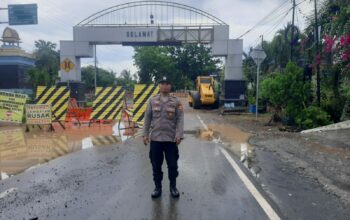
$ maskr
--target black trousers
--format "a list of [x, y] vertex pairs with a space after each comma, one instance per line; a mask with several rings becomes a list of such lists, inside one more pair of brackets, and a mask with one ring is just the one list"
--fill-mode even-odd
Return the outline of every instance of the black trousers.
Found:
[[163, 142], [151, 141], [150, 144], [150, 149], [149, 156], [152, 164], [153, 172], [153, 179], [156, 187], [157, 187], [161, 188], [161, 184], [163, 177], [162, 166], [164, 158], [164, 154], [167, 163], [168, 169], [168, 175], [170, 183], [170, 186], [176, 186], [176, 179], [178, 175], [178, 167], [177, 162], [179, 158], [179, 152], [178, 147], [175, 142]]

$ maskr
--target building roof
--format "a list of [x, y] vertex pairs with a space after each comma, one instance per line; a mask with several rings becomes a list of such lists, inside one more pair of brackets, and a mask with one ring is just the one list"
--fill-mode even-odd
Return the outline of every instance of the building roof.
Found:
[[18, 34], [16, 30], [12, 29], [13, 28], [6, 27], [4, 31], [3, 32], [2, 39], [0, 40], [6, 43], [20, 43], [20, 39]]

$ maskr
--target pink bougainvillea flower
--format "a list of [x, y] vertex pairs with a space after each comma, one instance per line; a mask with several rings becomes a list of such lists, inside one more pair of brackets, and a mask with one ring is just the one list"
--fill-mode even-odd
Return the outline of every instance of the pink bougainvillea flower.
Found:
[[323, 39], [324, 39], [325, 45], [324, 51], [328, 53], [331, 53], [332, 51], [333, 46], [335, 42], [335, 39], [332, 37], [328, 35], [325, 35]]
[[349, 46], [350, 42], [350, 34], [349, 34], [345, 36], [342, 36], [341, 39], [341, 46]]

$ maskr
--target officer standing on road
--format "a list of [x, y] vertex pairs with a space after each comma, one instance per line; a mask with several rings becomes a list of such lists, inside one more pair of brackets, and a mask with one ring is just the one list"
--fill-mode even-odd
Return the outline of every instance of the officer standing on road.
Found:
[[150, 149], [149, 156], [152, 164], [153, 172], [153, 179], [155, 184], [155, 188], [151, 195], [153, 199], [161, 196], [162, 190], [162, 183], [163, 176], [162, 167], [164, 155], [167, 163], [170, 186], [170, 192], [173, 198], [179, 197], [179, 193], [176, 187], [176, 179], [178, 175], [178, 167], [177, 163], [179, 156], [178, 146], [183, 138], [184, 122], [184, 114], [183, 107], [180, 100], [173, 96], [170, 96], [171, 87], [171, 83], [165, 76], [159, 83], [160, 93], [157, 95], [151, 98], [146, 108], [143, 135], [143, 141], [146, 146], [150, 141]]

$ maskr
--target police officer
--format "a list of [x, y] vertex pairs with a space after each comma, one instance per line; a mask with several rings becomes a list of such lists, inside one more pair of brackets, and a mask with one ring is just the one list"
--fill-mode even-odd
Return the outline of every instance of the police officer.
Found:
[[162, 190], [162, 180], [163, 178], [162, 167], [164, 155], [168, 166], [168, 176], [170, 183], [170, 192], [173, 198], [179, 197], [179, 193], [176, 187], [176, 178], [178, 175], [178, 167], [177, 163], [179, 156], [178, 146], [183, 138], [184, 116], [183, 107], [180, 100], [175, 97], [170, 95], [171, 87], [171, 83], [165, 76], [159, 83], [160, 93], [149, 100], [145, 114], [143, 137], [144, 144], [147, 145], [150, 141], [150, 149], [149, 156], [151, 161], [153, 172], [153, 179], [155, 184], [155, 188], [151, 195], [153, 199], [161, 196]]

